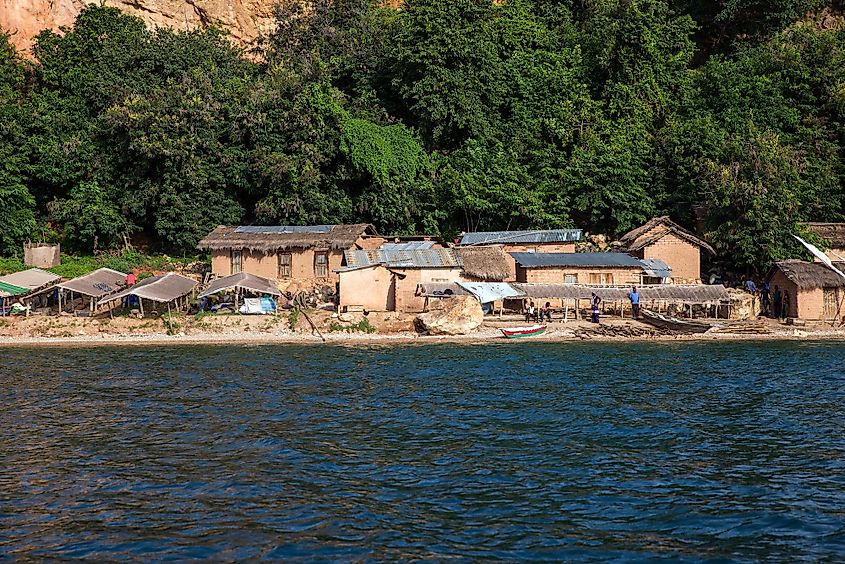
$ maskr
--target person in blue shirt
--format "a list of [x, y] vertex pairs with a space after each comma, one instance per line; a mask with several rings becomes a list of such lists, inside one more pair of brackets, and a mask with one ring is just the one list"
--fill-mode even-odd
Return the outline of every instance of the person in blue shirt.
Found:
[[640, 296], [638, 292], [636, 287], [634, 286], [628, 296], [631, 303], [632, 311], [632, 315], [634, 320], [639, 320]]

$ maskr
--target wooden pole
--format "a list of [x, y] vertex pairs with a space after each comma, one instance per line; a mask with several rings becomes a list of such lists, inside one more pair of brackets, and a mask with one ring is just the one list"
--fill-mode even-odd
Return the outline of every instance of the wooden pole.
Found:
[[144, 316], [143, 300], [144, 299], [139, 296], [138, 298], [139, 300], [139, 306], [142, 317]]

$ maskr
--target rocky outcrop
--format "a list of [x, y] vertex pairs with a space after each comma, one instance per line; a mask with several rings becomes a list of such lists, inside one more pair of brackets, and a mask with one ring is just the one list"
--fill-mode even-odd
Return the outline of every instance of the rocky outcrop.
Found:
[[[178, 29], [193, 29], [217, 24], [226, 29], [235, 43], [248, 47], [259, 35], [270, 33], [273, 28], [273, 12], [274, 0], [105, 0], [105, 5], [117, 7], [125, 12], [142, 18], [150, 28], [163, 27]], [[0, 28], [12, 34], [12, 42], [24, 53], [30, 49], [34, 36], [44, 29], [57, 29], [62, 26], [71, 26], [79, 12], [88, 4], [95, 3], [90, 0], [0, 0]]]
[[452, 298], [435, 301], [432, 311], [418, 315], [415, 320], [415, 327], [419, 333], [434, 335], [462, 335], [471, 333], [477, 330], [482, 324], [484, 315], [480, 304], [474, 297], [459, 296]]

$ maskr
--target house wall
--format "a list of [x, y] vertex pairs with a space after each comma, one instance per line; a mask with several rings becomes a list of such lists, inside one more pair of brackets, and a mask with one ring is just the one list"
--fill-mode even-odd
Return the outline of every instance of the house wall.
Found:
[[416, 296], [417, 285], [422, 283], [443, 282], [456, 282], [461, 280], [462, 270], [457, 268], [416, 268], [414, 269], [395, 269], [393, 271], [406, 276], [398, 276], [395, 283], [395, 311], [410, 313], [423, 312], [425, 304], [425, 297]]
[[639, 258], [654, 259], [660, 259], [672, 268], [672, 281], [679, 284], [690, 283], [701, 283], [701, 264], [700, 260], [701, 251], [699, 247], [677, 236], [673, 233], [669, 233], [654, 243], [644, 248]]
[[[258, 251], [248, 251], [244, 250], [242, 256], [242, 271], [271, 279], [278, 279], [278, 252], [266, 253]], [[315, 253], [321, 249], [291, 249], [291, 279], [300, 280], [315, 280], [314, 267]], [[212, 252], [212, 273], [219, 277], [232, 275], [231, 250], [223, 250]], [[343, 250], [327, 250], [328, 256], [328, 276], [322, 280], [330, 282], [338, 280], [338, 275], [334, 270], [342, 267], [343, 255]]]
[[370, 268], [365, 268], [339, 273], [339, 304], [342, 309], [348, 306], [359, 306], [370, 311], [392, 311], [395, 307], [395, 300], [393, 282], [394, 275], [381, 265]]
[[788, 291], [790, 296], [789, 310], [786, 316], [809, 320], [818, 320], [823, 319], [824, 308], [823, 295], [823, 289], [808, 290], [799, 292], [797, 285], [786, 277], [782, 272], [778, 270], [769, 281], [772, 294], [777, 285], [782, 292]]
[[564, 283], [566, 275], [576, 275], [578, 284], [590, 285], [590, 274], [613, 274], [613, 285], [639, 285], [642, 272], [641, 268], [608, 268], [586, 267], [564, 267], [527, 268], [519, 266], [517, 274], [517, 281], [523, 283], [533, 283], [560, 284]]
[[563, 243], [541, 243], [530, 245], [504, 244], [503, 247], [510, 271], [510, 276], [504, 281], [516, 281], [516, 275], [517, 267], [514, 259], [507, 253], [514, 252], [520, 252], [565, 253], [570, 253], [575, 252], [575, 242], [565, 242]]

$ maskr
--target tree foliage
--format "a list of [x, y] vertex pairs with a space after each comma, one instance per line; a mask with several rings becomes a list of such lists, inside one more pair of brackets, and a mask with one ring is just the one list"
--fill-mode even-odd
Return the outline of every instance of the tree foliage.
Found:
[[164, 250], [187, 252], [217, 224], [373, 222], [382, 233], [455, 235], [463, 230], [574, 227], [617, 235], [662, 212], [690, 227], [701, 225], [724, 259], [757, 271], [795, 252], [791, 237], [805, 220], [843, 220], [845, 207], [845, 24], [836, 3], [813, 0], [601, 0], [552, 2], [548, 0], [408, 0], [397, 10], [374, 0], [284, 1], [277, 9], [277, 27], [248, 57], [215, 28], [188, 32], [146, 28], [142, 21], [110, 7], [88, 5], [70, 28], [40, 33], [28, 64], [0, 34], [0, 252], [10, 254], [50, 222], [68, 247], [89, 250], [121, 244], [124, 236], [144, 235]]

